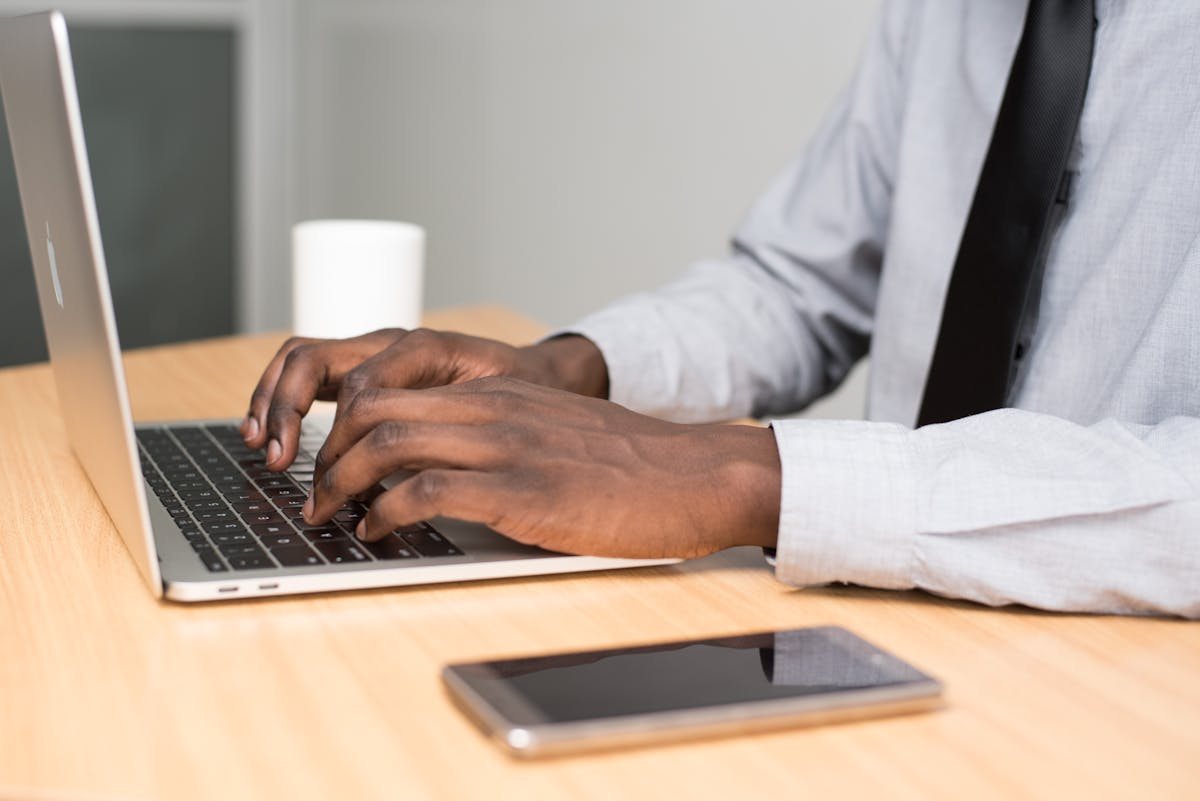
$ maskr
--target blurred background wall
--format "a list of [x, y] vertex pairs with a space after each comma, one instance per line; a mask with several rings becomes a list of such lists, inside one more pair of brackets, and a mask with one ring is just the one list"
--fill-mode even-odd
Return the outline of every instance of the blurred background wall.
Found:
[[[228, 329], [259, 331], [288, 325], [287, 230], [292, 221], [316, 217], [379, 217], [416, 221], [430, 232], [426, 305], [433, 307], [480, 302], [500, 302], [552, 325], [560, 325], [619, 295], [668, 280], [694, 259], [724, 252], [729, 234], [770, 176], [798, 151], [852, 71], [878, 4], [877, 0], [359, 0], [68, 0], [64, 6], [71, 27], [227, 30], [232, 38], [228, 126], [232, 126]], [[142, 226], [144, 237], [156, 236], [162, 219], [110, 220], [101, 207], [101, 230]], [[861, 373], [847, 394], [827, 413], [861, 415]], [[190, 193], [185, 183], [162, 190], [163, 200], [186, 216]], [[101, 154], [88, 128], [98, 195], [103, 197]], [[185, 96], [214, 74], [199, 67], [194, 86], [176, 77]], [[118, 303], [118, 318], [135, 318], [140, 298]], [[0, 14], [26, 10], [31, 3], [0, 0]], [[0, 279], [9, 287], [15, 266], [6, 251]], [[133, 180], [119, 170], [105, 181]], [[25, 335], [5, 327], [3, 337]]]

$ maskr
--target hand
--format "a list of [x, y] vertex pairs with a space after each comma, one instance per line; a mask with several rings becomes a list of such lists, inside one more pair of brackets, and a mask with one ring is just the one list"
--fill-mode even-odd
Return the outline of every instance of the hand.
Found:
[[357, 533], [371, 542], [401, 526], [441, 515], [480, 522], [516, 540], [560, 552], [634, 558], [697, 557], [734, 545], [775, 545], [780, 495], [780, 463], [771, 431], [747, 426], [673, 424], [637, 414], [612, 403], [507, 378], [485, 379], [425, 390], [370, 389], [359, 392], [341, 412], [317, 459], [313, 493], [304, 510], [309, 523], [326, 522], [347, 499], [361, 494], [398, 469], [415, 471], [411, 477], [375, 498]]
[[564, 336], [521, 349], [496, 341], [446, 331], [387, 329], [344, 340], [288, 339], [270, 362], [252, 395], [249, 412], [240, 429], [244, 439], [251, 448], [266, 448], [266, 466], [282, 471], [295, 460], [302, 418], [315, 400], [338, 400], [339, 415], [360, 391], [372, 388], [416, 388], [446, 385], [491, 376], [510, 375], [532, 382], [598, 396], [607, 395], [607, 369], [600, 351], [588, 340], [579, 336]]

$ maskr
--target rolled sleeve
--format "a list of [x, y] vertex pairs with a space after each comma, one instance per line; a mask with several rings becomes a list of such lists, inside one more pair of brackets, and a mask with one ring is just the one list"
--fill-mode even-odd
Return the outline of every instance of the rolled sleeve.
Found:
[[1089, 426], [1023, 410], [1004, 409], [914, 430], [891, 422], [779, 421], [772, 423], [782, 464], [782, 489], [775, 575], [784, 582], [804, 586], [840, 581], [887, 589], [918, 589], [993, 605], [1017, 603], [1052, 610], [1130, 613], [1165, 613], [1200, 618], [1200, 490], [1197, 486], [1200, 420], [1178, 416], [1151, 427], [1107, 419]]
[[600, 350], [607, 367], [609, 383], [609, 399], [628, 408], [669, 418], [682, 416], [674, 400], [680, 389], [671, 386], [670, 379], [680, 374], [678, 351], [669, 347], [647, 348], [646, 342], [674, 343], [677, 334], [664, 325], [661, 317], [652, 313], [652, 303], [647, 296], [636, 296], [587, 316], [570, 327], [555, 332], [551, 337], [571, 334], [586, 337]]

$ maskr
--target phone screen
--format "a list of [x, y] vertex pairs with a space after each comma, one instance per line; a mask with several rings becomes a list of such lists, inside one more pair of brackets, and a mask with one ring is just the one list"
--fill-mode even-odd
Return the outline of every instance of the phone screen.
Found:
[[928, 676], [843, 629], [828, 627], [759, 633], [751, 635], [481, 663], [450, 667], [481, 696], [505, 708], [505, 716], [517, 723], [561, 723], [765, 701], [932, 681]]

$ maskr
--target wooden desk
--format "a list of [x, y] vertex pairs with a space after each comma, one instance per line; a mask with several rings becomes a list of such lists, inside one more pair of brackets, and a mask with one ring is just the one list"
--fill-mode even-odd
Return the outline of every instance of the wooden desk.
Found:
[[[990, 610], [924, 596], [849, 589], [794, 590], [777, 583], [756, 552], [743, 549], [678, 567], [192, 606], [153, 601], [68, 448], [46, 365], [0, 370], [0, 506], [8, 512], [0, 548], [0, 798], [269, 799], [739, 799], [1088, 799], [1200, 797], [1200, 627], [1192, 623]], [[437, 671], [449, 661], [819, 624], [844, 624], [946, 680], [948, 708], [912, 717], [528, 763], [513, 761], [484, 740], [443, 696]], [[253, 381], [280, 337], [259, 336], [148, 350], [127, 357], [136, 417], [240, 416]], [[431, 315], [430, 324], [527, 341], [542, 329], [500, 309], [483, 308]]]

